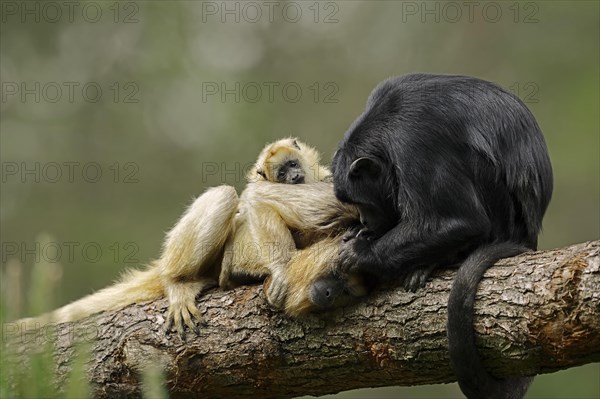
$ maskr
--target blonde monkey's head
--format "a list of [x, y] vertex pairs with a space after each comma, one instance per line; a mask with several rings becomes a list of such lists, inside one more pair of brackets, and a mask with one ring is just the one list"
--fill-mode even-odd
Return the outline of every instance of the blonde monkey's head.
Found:
[[285, 138], [269, 144], [262, 150], [255, 164], [248, 173], [247, 178], [249, 182], [266, 181], [277, 183], [294, 184], [312, 183], [322, 181], [331, 181], [331, 172], [325, 167], [320, 164], [320, 155], [317, 150], [301, 142], [295, 138]]

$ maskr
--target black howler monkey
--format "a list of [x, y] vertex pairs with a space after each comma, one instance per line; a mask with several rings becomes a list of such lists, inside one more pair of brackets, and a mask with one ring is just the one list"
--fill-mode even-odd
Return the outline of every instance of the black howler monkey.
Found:
[[[332, 164], [335, 193], [339, 200], [358, 206], [363, 227], [358, 234], [349, 235], [342, 245], [337, 270], [342, 272], [351, 270], [385, 279], [400, 278], [406, 288], [413, 291], [422, 286], [435, 266], [460, 263], [448, 303], [448, 334], [451, 363], [463, 392], [469, 398], [521, 398], [525, 393], [532, 378], [495, 379], [483, 367], [475, 347], [472, 323], [476, 288], [485, 270], [501, 258], [512, 256], [530, 249], [535, 250], [543, 216], [550, 200], [553, 185], [551, 165], [542, 133], [532, 114], [517, 97], [493, 83], [466, 76], [413, 74], [389, 79], [381, 83], [371, 94], [364, 112], [352, 125], [339, 145]], [[327, 290], [322, 283], [314, 289]]]

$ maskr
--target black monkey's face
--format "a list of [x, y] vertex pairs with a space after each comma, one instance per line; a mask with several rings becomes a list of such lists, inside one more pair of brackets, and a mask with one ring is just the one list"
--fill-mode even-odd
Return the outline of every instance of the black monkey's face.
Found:
[[305, 172], [301, 166], [301, 163], [296, 159], [289, 159], [281, 165], [279, 167], [276, 171], [276, 176], [277, 182], [287, 184], [303, 184], [305, 180]]
[[356, 205], [360, 215], [360, 222], [365, 228], [358, 233], [361, 235], [379, 237], [392, 227], [389, 218], [385, 218], [381, 211], [373, 206], [357, 204]]
[[385, 179], [389, 171], [384, 170], [384, 165], [374, 158], [361, 156], [354, 159], [350, 158], [342, 147], [335, 155], [333, 161], [334, 187], [336, 196], [340, 201], [356, 205], [360, 215], [360, 220], [364, 228], [361, 233], [378, 237], [394, 226], [397, 222], [393, 216], [396, 212], [393, 199], [383, 193], [389, 193], [388, 183], [389, 179]]

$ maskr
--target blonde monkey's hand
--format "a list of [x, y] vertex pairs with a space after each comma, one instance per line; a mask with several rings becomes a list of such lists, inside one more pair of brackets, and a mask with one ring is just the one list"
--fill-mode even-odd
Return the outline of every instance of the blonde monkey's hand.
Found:
[[279, 270], [275, 270], [267, 279], [265, 282], [265, 291], [268, 303], [272, 306], [278, 309], [282, 309], [285, 307], [285, 303], [289, 284], [285, 273]]

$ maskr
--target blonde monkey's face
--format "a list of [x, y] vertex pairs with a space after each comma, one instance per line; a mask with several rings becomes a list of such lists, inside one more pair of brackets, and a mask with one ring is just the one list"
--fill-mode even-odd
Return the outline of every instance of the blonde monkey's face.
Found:
[[273, 164], [273, 169], [271, 172], [278, 183], [289, 184], [303, 184], [305, 181], [305, 172], [301, 165], [299, 160], [294, 157], [290, 157], [290, 158], [277, 163]]
[[305, 161], [302, 156], [301, 148], [296, 139], [283, 139], [269, 145], [264, 149], [259, 158], [259, 164], [263, 164], [256, 171], [268, 181], [286, 184], [303, 184], [305, 181]]
[[319, 169], [320, 156], [318, 152], [313, 148], [294, 138], [286, 138], [267, 145], [261, 152], [254, 167], [250, 172], [248, 176], [249, 181], [265, 180], [276, 183], [291, 184], [297, 184], [310, 183], [323, 180], [330, 173], [326, 173]]

